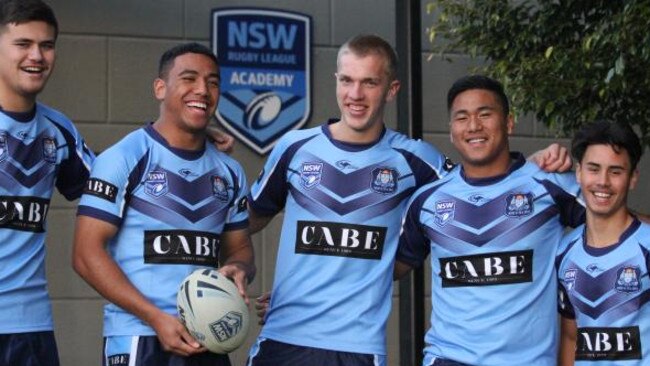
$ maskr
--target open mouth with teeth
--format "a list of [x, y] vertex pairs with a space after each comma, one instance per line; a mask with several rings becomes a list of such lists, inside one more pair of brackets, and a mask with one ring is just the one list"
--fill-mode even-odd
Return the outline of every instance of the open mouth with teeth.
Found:
[[199, 109], [203, 111], [206, 111], [207, 109], [207, 103], [199, 102], [189, 102], [185, 104], [189, 107]]
[[45, 68], [44, 67], [34, 66], [25, 66], [27, 67], [23, 67], [20, 69], [28, 73], [35, 74], [39, 74], [44, 72], [45, 70]]

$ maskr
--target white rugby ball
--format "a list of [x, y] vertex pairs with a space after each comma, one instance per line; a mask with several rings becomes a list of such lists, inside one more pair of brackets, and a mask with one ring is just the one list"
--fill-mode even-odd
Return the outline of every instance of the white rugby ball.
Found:
[[216, 353], [225, 354], [237, 349], [244, 341], [248, 332], [250, 318], [248, 308], [243, 299], [240, 295], [236, 286], [232, 281], [217, 271], [209, 269], [200, 269], [187, 276], [181, 284], [177, 296], [177, 308], [180, 319], [194, 338], [209, 350]]

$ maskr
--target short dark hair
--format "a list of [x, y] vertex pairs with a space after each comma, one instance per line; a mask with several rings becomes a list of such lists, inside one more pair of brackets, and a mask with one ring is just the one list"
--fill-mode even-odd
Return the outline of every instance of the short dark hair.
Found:
[[204, 55], [210, 58], [218, 68], [219, 65], [218, 58], [209, 48], [201, 44], [193, 42], [194, 43], [188, 43], [180, 44], [169, 49], [161, 56], [158, 69], [158, 77], [162, 79], [166, 78], [169, 71], [173, 66], [173, 63], [176, 58], [187, 53], [192, 53]]
[[452, 104], [457, 96], [465, 91], [477, 89], [486, 90], [495, 94], [501, 105], [504, 113], [506, 116], [510, 113], [509, 102], [501, 83], [493, 79], [483, 75], [469, 75], [456, 80], [448, 92], [447, 99], [447, 107], [448, 111], [451, 111]]
[[51, 7], [41, 0], [0, 0], [0, 27], [4, 27], [10, 24], [20, 24], [32, 21], [42, 21], [53, 27], [55, 31], [55, 38], [58, 38], [58, 23]]
[[584, 125], [580, 130], [576, 132], [572, 141], [571, 151], [574, 158], [579, 162], [581, 162], [587, 149], [591, 145], [610, 145], [614, 151], [618, 153], [622, 150], [627, 151], [631, 165], [631, 170], [634, 171], [643, 153], [643, 148], [637, 135], [628, 123], [620, 122], [615, 122], [604, 120], [600, 120]]
[[386, 71], [390, 80], [395, 80], [397, 77], [397, 70], [398, 58], [396, 53], [392, 46], [384, 39], [374, 34], [361, 34], [351, 38], [342, 45], [339, 49], [337, 57], [337, 70], [338, 68], [341, 56], [347, 53], [351, 53], [357, 56], [364, 57], [370, 55], [377, 55], [383, 58], [386, 62]]

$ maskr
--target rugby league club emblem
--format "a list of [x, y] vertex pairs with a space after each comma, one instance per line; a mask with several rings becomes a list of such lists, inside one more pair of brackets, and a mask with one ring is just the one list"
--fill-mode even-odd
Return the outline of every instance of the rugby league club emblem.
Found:
[[371, 188], [376, 192], [383, 194], [389, 194], [393, 193], [397, 190], [398, 174], [396, 170], [391, 168], [377, 168], [372, 171], [372, 175]]
[[526, 216], [530, 215], [533, 211], [533, 195], [530, 193], [515, 193], [507, 196], [506, 201], [506, 215], [512, 217], [519, 217]]
[[144, 185], [145, 191], [148, 194], [154, 197], [159, 197], [163, 195], [168, 192], [168, 183], [165, 171], [152, 171], [147, 173], [147, 178]]
[[213, 52], [219, 57], [221, 77], [221, 95], [216, 113], [217, 119], [235, 136], [259, 154], [266, 154], [286, 131], [302, 127], [307, 121], [311, 112], [311, 17], [298, 13], [266, 9], [251, 9], [224, 8], [213, 10], [211, 41]]
[[443, 227], [449, 222], [453, 220], [455, 211], [455, 202], [450, 200], [445, 200], [441, 201], [437, 201], [435, 204], [435, 211], [434, 222], [439, 226]]
[[211, 177], [213, 193], [216, 198], [222, 201], [228, 201], [228, 190], [227, 181], [223, 178], [219, 176], [215, 175]]
[[56, 161], [56, 157], [57, 147], [56, 142], [54, 138], [50, 138], [47, 137], [43, 138], [43, 156], [44, 160], [50, 163], [55, 163]]
[[620, 292], [629, 293], [638, 292], [641, 288], [639, 280], [640, 276], [640, 271], [639, 267], [625, 266], [627, 267], [620, 268], [617, 272], [617, 280], [615, 286], [616, 291]]
[[301, 184], [307, 189], [312, 188], [319, 184], [321, 181], [323, 170], [323, 163], [307, 162], [309, 163], [303, 163], [300, 173]]

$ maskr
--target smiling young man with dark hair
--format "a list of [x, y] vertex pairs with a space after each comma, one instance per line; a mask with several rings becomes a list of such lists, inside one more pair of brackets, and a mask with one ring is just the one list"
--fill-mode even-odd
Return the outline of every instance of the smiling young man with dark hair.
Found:
[[639, 173], [637, 166], [643, 151], [639, 138], [628, 124], [599, 121], [586, 126], [576, 133], [572, 143], [572, 153], [577, 162], [576, 176], [582, 190], [587, 209], [585, 225], [578, 227], [563, 239], [556, 259], [558, 280], [560, 285], [559, 308], [562, 319], [560, 365], [619, 365], [640, 366], [649, 364], [650, 348], [647, 342], [650, 336], [649, 274], [650, 260], [650, 225], [641, 222], [627, 207], [628, 192], [637, 186]]
[[37, 97], [45, 86], [54, 68], [58, 25], [52, 9], [41, 0], [0, 0], [0, 171], [0, 272], [0, 362], [4, 365], [31, 365], [54, 366], [59, 365], [57, 348], [54, 338], [51, 308], [45, 275], [45, 243], [46, 219], [54, 186], [66, 199], [73, 200], [80, 196], [94, 156], [71, 121], [61, 113], [38, 102]]

